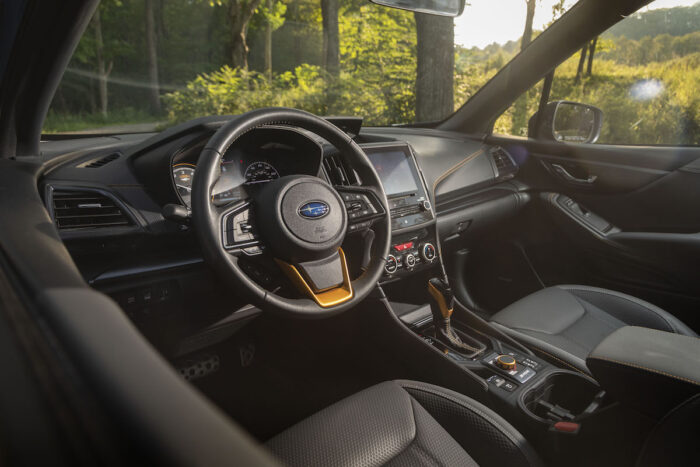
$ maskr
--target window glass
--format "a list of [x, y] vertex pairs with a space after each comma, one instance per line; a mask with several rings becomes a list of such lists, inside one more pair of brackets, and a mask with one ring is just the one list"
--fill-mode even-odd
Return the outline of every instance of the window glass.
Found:
[[622, 21], [595, 39], [556, 70], [550, 100], [566, 100], [590, 104], [603, 110], [603, 124], [597, 143], [607, 144], [700, 145], [700, 30], [700, 4], [660, 9], [670, 3], [695, 3], [689, 2], [657, 2]]
[[[695, 4], [696, 0], [658, 0], [625, 19], [588, 43], [556, 69], [549, 101], [570, 101], [597, 106], [603, 113], [601, 132], [596, 142], [602, 144], [659, 145], [700, 145], [700, 67], [700, 3]], [[501, 116], [494, 127], [494, 131], [519, 136], [527, 135], [527, 119], [511, 117], [516, 113], [520, 100]], [[527, 101], [528, 117], [533, 114], [532, 106], [538, 107], [540, 95], [531, 91], [519, 99]]]
[[361, 0], [102, 0], [75, 52], [55, 96], [43, 132], [81, 132], [90, 133], [151, 131], [204, 115], [236, 114], [266, 106], [296, 107], [321, 115], [362, 115], [367, 125], [387, 125], [440, 120], [452, 114], [552, 20], [552, 8], [560, 12], [572, 3], [559, 0], [509, 0], [468, 2], [462, 16], [455, 18], [432, 16], [383, 7]]

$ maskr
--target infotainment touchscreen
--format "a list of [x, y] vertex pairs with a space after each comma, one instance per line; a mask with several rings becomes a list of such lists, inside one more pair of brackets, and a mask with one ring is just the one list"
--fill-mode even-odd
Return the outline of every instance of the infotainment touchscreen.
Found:
[[416, 192], [418, 188], [412, 167], [410, 159], [404, 151], [391, 148], [383, 151], [369, 152], [367, 153], [381, 179], [386, 195], [389, 196]]
[[432, 210], [427, 193], [415, 160], [410, 148], [407, 144], [379, 144], [362, 146], [374, 166], [380, 178], [389, 203], [391, 214], [392, 231], [396, 232], [421, 225], [434, 219]]

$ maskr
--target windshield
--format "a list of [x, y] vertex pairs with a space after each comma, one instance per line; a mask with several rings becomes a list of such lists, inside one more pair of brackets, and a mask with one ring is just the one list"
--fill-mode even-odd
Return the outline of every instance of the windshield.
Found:
[[573, 2], [558, 0], [479, 0], [468, 3], [461, 18], [451, 18], [420, 14], [379, 6], [363, 0], [103, 0], [78, 46], [58, 88], [44, 126], [44, 133], [115, 133], [155, 131], [199, 116], [237, 114], [256, 108], [271, 106], [295, 107], [320, 115], [351, 115], [364, 117], [365, 124], [373, 126], [438, 121], [450, 115]]

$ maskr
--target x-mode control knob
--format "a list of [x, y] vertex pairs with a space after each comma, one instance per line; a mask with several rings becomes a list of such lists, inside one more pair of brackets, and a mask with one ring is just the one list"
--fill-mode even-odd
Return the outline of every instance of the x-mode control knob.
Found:
[[496, 366], [504, 370], [509, 371], [515, 370], [517, 367], [515, 358], [509, 355], [499, 355], [494, 362]]

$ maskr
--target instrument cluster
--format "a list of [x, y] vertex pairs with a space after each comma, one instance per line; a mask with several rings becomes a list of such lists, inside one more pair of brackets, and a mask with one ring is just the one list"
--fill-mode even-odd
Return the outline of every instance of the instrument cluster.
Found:
[[[220, 168], [220, 176], [212, 191], [212, 201], [219, 206], [248, 198], [254, 190], [266, 183], [286, 175], [318, 175], [320, 169], [322, 150], [319, 144], [302, 133], [290, 129], [274, 128], [262, 128], [248, 133], [235, 142], [222, 158]], [[179, 153], [173, 158], [172, 175], [175, 188], [183, 205], [190, 208], [192, 184], [196, 171], [196, 161], [204, 145], [203, 142]]]

